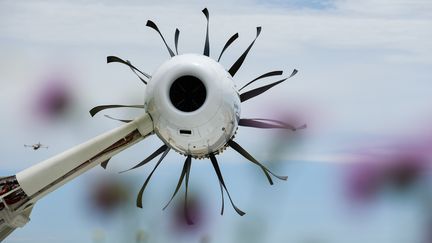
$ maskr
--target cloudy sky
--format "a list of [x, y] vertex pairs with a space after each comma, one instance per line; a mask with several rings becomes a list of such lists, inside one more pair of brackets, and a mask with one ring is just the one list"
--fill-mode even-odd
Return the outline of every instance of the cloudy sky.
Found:
[[[206, 20], [200, 11], [206, 6], [210, 12], [211, 57], [216, 58], [228, 38], [237, 31], [240, 36], [220, 62], [228, 68], [253, 40], [256, 26], [263, 26], [263, 31], [235, 79], [240, 86], [265, 72], [282, 69], [287, 76], [294, 67], [300, 71], [295, 77], [242, 107], [243, 117], [268, 117], [291, 114], [309, 126], [304, 132], [301, 146], [295, 151], [284, 152], [276, 160], [296, 160], [294, 167], [281, 167], [282, 171], [295, 177], [288, 186], [278, 182], [277, 189], [258, 186], [271, 200], [258, 200], [259, 204], [284, 208], [284, 215], [296, 216], [291, 220], [268, 223], [268, 237], [273, 240], [290, 239], [296, 242], [346, 242], [354, 236], [362, 235], [362, 231], [353, 226], [342, 233], [335, 229], [344, 225], [344, 220], [330, 219], [337, 195], [323, 199], [336, 185], [334, 164], [348, 161], [349, 154], [362, 148], [431, 135], [432, 105], [430, 94], [432, 87], [432, 2], [427, 0], [289, 0], [191, 1], [48, 1], [16, 1], [0, 0], [0, 72], [1, 150], [0, 169], [1, 175], [12, 174], [119, 125], [101, 116], [92, 119], [87, 111], [94, 106], [105, 103], [142, 104], [145, 87], [126, 67], [106, 63], [106, 56], [115, 55], [128, 59], [145, 71], [151, 73], [170, 56], [156, 32], [144, 26], [149, 18], [157, 24], [172, 47], [176, 27], [180, 29], [179, 53], [203, 53]], [[40, 207], [35, 209], [32, 223], [12, 236], [9, 242], [69, 242], [93, 242], [91, 235], [95, 228], [104, 228], [81, 213], [83, 192], [89, 177], [79, 179], [40, 202]], [[72, 98], [70, 109], [58, 119], [40, 119], [34, 112], [34, 103], [50, 76], [64, 80]], [[263, 160], [270, 158], [276, 134], [240, 128], [237, 140]], [[138, 161], [160, 144], [153, 137], [118, 157], [109, 172], [113, 173]], [[182, 159], [173, 153], [168, 159], [176, 165], [166, 168], [165, 177], [176, 177], [147, 192], [157, 194], [152, 203], [160, 205], [158, 200], [178, 175], [181, 163], [174, 163]], [[249, 188], [239, 203], [260, 212], [265, 219], [275, 213], [255, 205]], [[362, 239], [377, 242], [393, 242], [401, 236], [376, 229], [375, 237]], [[239, 180], [255, 179], [265, 183], [260, 177], [251, 177], [251, 173], [231, 180], [232, 192], [251, 185]], [[36, 152], [24, 149], [22, 144], [39, 142], [49, 145], [49, 149]], [[237, 225], [242, 220], [255, 221], [236, 217], [231, 211], [227, 217], [217, 218], [223, 226], [224, 221]], [[136, 111], [119, 111], [106, 113], [129, 119], [137, 115]], [[227, 152], [222, 160], [243, 162], [235, 153]], [[312, 199], [323, 203], [322, 209], [304, 205]], [[408, 242], [417, 237], [416, 223], [407, 235]], [[228, 230], [219, 224], [209, 232], [224, 233]], [[385, 211], [381, 221], [376, 218], [375, 223], [389, 226]], [[295, 228], [294, 233], [285, 235], [281, 225]], [[206, 175], [205, 165], [197, 165], [196, 173]], [[324, 240], [302, 237], [311, 234], [323, 235]], [[226, 171], [235, 168], [243, 164], [226, 163]], [[317, 189], [311, 178], [322, 180], [321, 188]], [[296, 215], [292, 208], [303, 208], [305, 213]], [[310, 220], [311, 215], [321, 215], [323, 221]], [[303, 177], [296, 180], [295, 169], [301, 170]], [[141, 184], [143, 171], [134, 174]], [[89, 173], [96, 175], [106, 173], [97, 169]], [[403, 219], [415, 221], [416, 217], [410, 214]], [[217, 193], [218, 188], [210, 182], [211, 190]], [[75, 229], [72, 233], [68, 227], [60, 226], [67, 223]], [[146, 209], [158, 211], [160, 207], [150, 206]], [[165, 218], [166, 214], [161, 213], [154, 217]], [[295, 195], [282, 196], [289, 190]], [[233, 238], [219, 238], [229, 243]], [[303, 193], [295, 186], [303, 186]]]

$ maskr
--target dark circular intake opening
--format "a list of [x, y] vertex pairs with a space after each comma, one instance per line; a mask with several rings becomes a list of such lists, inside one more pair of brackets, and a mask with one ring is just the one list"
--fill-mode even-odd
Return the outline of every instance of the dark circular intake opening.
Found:
[[181, 111], [186, 112], [191, 112], [196, 110], [200, 108], [204, 103], [206, 99], [206, 89], [202, 81], [196, 77], [188, 75], [182, 76], [176, 79], [171, 86], [169, 96], [170, 94], [170, 99], [172, 103], [175, 107]]

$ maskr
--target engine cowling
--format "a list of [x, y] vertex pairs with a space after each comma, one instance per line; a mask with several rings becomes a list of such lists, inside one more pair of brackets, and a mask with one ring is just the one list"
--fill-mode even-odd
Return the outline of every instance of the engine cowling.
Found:
[[162, 64], [156, 71], [148, 83], [145, 100], [145, 106], [154, 123], [154, 130], [158, 137], [179, 153], [197, 158], [207, 157], [209, 153], [218, 153], [224, 150], [228, 141], [234, 136], [237, 129], [240, 116], [240, 99], [231, 76], [220, 64], [207, 56], [194, 54], [182, 54], [174, 57]]

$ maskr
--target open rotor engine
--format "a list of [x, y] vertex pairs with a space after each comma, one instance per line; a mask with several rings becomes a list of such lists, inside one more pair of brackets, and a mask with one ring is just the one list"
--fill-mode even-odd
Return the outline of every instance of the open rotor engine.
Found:
[[[227, 49], [239, 36], [237, 32], [225, 44], [217, 59], [211, 59], [210, 54], [209, 27], [209, 13], [205, 8], [203, 12], [207, 20], [207, 26], [206, 37], [203, 54], [178, 54], [178, 43], [180, 31], [176, 28], [175, 37], [175, 53], [169, 46], [156, 24], [149, 20], [147, 26], [157, 31], [164, 43], [171, 57], [167, 62], [163, 63], [151, 76], [135, 67], [130, 61], [113, 56], [107, 58], [107, 63], [116, 62], [127, 65], [147, 87], [144, 105], [103, 105], [95, 107], [89, 112], [92, 116], [105, 109], [125, 107], [145, 109], [152, 119], [155, 133], [164, 143], [160, 148], [128, 171], [143, 166], [158, 156], [162, 155], [146, 180], [137, 197], [137, 206], [142, 208], [142, 195], [151, 177], [171, 148], [186, 157], [177, 186], [169, 202], [172, 201], [184, 180], [186, 191], [186, 206], [187, 202], [188, 183], [193, 158], [209, 158], [218, 178], [222, 196], [222, 215], [224, 210], [224, 204], [223, 195], [225, 190], [233, 207], [239, 215], [245, 214], [235, 206], [227, 189], [217, 160], [215, 156], [229, 146], [262, 169], [270, 184], [273, 184], [272, 176], [285, 181], [287, 176], [278, 176], [258, 161], [237, 143], [233, 140], [239, 126], [269, 129], [286, 129], [294, 131], [307, 127], [304, 125], [297, 127], [278, 120], [259, 118], [241, 118], [241, 103], [253, 98], [261, 94], [292, 77], [298, 72], [295, 68], [287, 78], [242, 92], [246, 88], [265, 78], [282, 75], [283, 71], [271, 71], [261, 75], [237, 89], [233, 78], [242, 65], [248, 54], [261, 32], [261, 27], [256, 27], [256, 37], [242, 54], [228, 70], [218, 63]], [[125, 120], [115, 119], [124, 122], [130, 122], [133, 120]], [[108, 161], [101, 164], [105, 169]], [[188, 223], [192, 222], [185, 212]]]

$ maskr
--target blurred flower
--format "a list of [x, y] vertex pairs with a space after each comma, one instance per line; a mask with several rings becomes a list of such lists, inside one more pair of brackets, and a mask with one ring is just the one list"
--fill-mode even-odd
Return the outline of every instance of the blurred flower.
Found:
[[400, 151], [387, 154], [375, 155], [368, 155], [367, 157], [363, 157], [360, 161], [351, 166], [350, 166], [347, 178], [347, 195], [356, 202], [364, 202], [372, 200], [378, 193], [382, 192], [386, 189], [390, 189], [397, 194], [400, 194], [406, 192], [411, 189], [417, 188], [422, 177], [428, 169], [428, 160], [422, 153], [407, 153], [403, 150], [398, 150]]
[[127, 186], [123, 183], [113, 178], [105, 178], [97, 180], [93, 185], [90, 186], [89, 195], [90, 204], [92, 211], [98, 213], [103, 216], [109, 216], [117, 210], [126, 204], [128, 199], [129, 193]]
[[359, 163], [350, 168], [347, 184], [347, 194], [349, 198], [357, 202], [362, 202], [370, 200], [375, 196], [375, 194], [378, 190], [380, 179], [379, 173], [375, 165], [368, 163]]
[[383, 172], [383, 176], [390, 185], [398, 191], [402, 192], [417, 184], [427, 168], [426, 160], [422, 159], [421, 157], [405, 156], [398, 156], [386, 166], [386, 170]]
[[[185, 210], [185, 201], [181, 200], [175, 204], [173, 212], [173, 226], [174, 230], [180, 233], [190, 233], [199, 232], [204, 229], [207, 223], [207, 220], [202, 202], [196, 195], [191, 194], [188, 195], [187, 210], [187, 216]], [[186, 216], [194, 223], [191, 225], [189, 225]]]
[[33, 102], [33, 109], [37, 116], [43, 119], [55, 119], [64, 116], [71, 107], [73, 100], [72, 90], [70, 86], [70, 79], [64, 75], [52, 75], [41, 83], [40, 88], [36, 93]]

